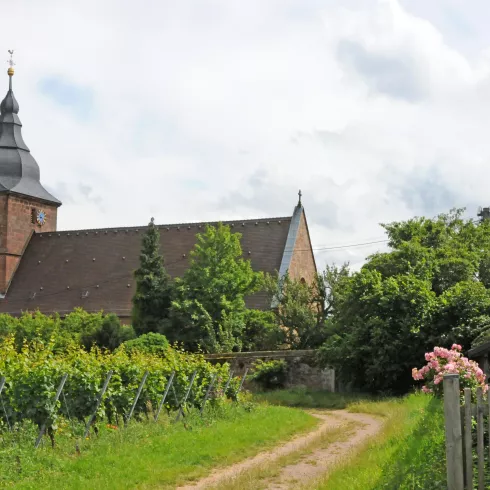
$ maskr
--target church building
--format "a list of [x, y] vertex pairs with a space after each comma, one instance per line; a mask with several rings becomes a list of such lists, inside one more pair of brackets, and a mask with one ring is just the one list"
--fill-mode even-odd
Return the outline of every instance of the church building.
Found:
[[[115, 313], [124, 321], [130, 318], [135, 284], [133, 273], [138, 268], [142, 238], [147, 226], [61, 231], [57, 231], [57, 213], [62, 203], [48, 192], [41, 184], [39, 167], [22, 138], [18, 104], [12, 91], [13, 66], [8, 69], [9, 89], [0, 106], [0, 313], [18, 315], [25, 311], [39, 310], [46, 314], [59, 313], [62, 317], [78, 306], [90, 312], [102, 311]], [[244, 258], [250, 259], [254, 270], [283, 275], [288, 271], [291, 277], [311, 282], [317, 272], [305, 212], [300, 198], [291, 216], [276, 218], [237, 220], [225, 222], [233, 231], [240, 232]], [[188, 223], [182, 224], [160, 225], [161, 249], [168, 272], [173, 278], [182, 275], [188, 265], [189, 254], [195, 243], [197, 233], [204, 231], [207, 223]], [[249, 307], [264, 309], [271, 307], [266, 296], [259, 293], [248, 299]]]

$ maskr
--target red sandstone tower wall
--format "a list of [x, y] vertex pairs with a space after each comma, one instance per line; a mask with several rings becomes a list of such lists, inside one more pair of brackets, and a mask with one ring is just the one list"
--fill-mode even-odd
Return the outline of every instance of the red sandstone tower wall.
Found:
[[[32, 233], [38, 231], [56, 231], [57, 223], [57, 206], [52, 204], [47, 204], [33, 198], [17, 196], [10, 194], [0, 195], [0, 293], [5, 294], [11, 279], [17, 267], [25, 247]], [[46, 215], [46, 223], [41, 227], [33, 218], [38, 210], [44, 211]]]

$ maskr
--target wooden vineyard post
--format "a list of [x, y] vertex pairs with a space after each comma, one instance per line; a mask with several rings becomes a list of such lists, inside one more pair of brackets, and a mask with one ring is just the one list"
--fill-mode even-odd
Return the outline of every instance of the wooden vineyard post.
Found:
[[155, 422], [157, 421], [162, 408], [164, 404], [171, 386], [172, 386], [173, 380], [175, 375], [175, 371], [172, 371], [172, 372], [168, 381], [163, 395], [154, 418]]
[[12, 429], [10, 423], [9, 419], [2, 396], [2, 392], [6, 382], [6, 378], [5, 377], [1, 377], [3, 378], [0, 378], [0, 400], [4, 414], [6, 419], [7, 425], [10, 431]]
[[230, 371], [229, 377], [224, 388], [224, 390], [223, 392], [225, 397], [226, 397], [226, 393], [228, 389], [233, 376], [233, 371]]
[[[55, 406], [58, 401], [66, 381], [68, 374], [64, 374], [58, 387], [55, 397], [54, 402]], [[43, 436], [46, 429], [47, 421], [49, 420], [46, 420], [41, 427], [38, 437], [35, 443], [36, 450], [39, 446], [41, 442]]]
[[464, 388], [464, 395], [465, 402], [464, 413], [464, 436], [465, 456], [466, 470], [465, 474], [466, 478], [466, 489], [473, 490], [473, 472], [472, 449], [472, 438], [471, 434], [472, 430], [472, 419], [471, 396], [471, 388]]
[[148, 371], [145, 371], [144, 375], [141, 381], [139, 386], [129, 414], [125, 422], [126, 426], [128, 424], [133, 414], [138, 401], [149, 373]]
[[459, 376], [456, 374], [446, 374], [443, 379], [444, 397], [445, 430], [446, 440], [446, 455], [447, 477], [447, 486], [448, 490], [463, 490], [464, 486], [463, 475], [462, 429], [461, 428], [460, 403]]
[[175, 421], [176, 422], [180, 419], [181, 415], [184, 415], [184, 407], [190, 394], [193, 384], [197, 374], [197, 371], [194, 371], [191, 378], [187, 391], [183, 399], [178, 408], [178, 413], [176, 418]]
[[202, 417], [205, 406], [205, 405], [208, 399], [217, 377], [217, 374], [213, 374], [213, 375], [207, 389], [202, 405], [200, 410], [200, 414]]
[[99, 394], [97, 401], [95, 410], [94, 411], [90, 417], [87, 423], [85, 432], [83, 437], [85, 438], [88, 436], [90, 429], [92, 423], [95, 418], [95, 417], [100, 406], [104, 395], [106, 391], [110, 380], [113, 374], [113, 373], [112, 369], [108, 374], [105, 381], [101, 391]]
[[236, 390], [235, 397], [235, 398], [238, 403], [238, 395], [240, 392], [243, 386], [243, 384], [245, 380], [249, 370], [249, 368], [247, 368], [240, 382], [240, 384], [237, 391]]

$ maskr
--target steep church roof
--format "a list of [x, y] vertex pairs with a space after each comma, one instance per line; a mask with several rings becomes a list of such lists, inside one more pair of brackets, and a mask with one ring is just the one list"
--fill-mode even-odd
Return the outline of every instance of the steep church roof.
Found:
[[[4, 239], [21, 242], [22, 250], [4, 250], [3, 255], [12, 260], [2, 262], [4, 273], [10, 266], [8, 280], [0, 296], [0, 312], [17, 315], [23, 311], [39, 310], [47, 314], [58, 313], [63, 316], [79, 306], [91, 312], [103, 310], [126, 318], [130, 316], [135, 287], [134, 272], [138, 267], [143, 235], [147, 226], [66, 231], [61, 232], [49, 231], [39, 232], [39, 227], [32, 221], [30, 204], [0, 219], [6, 218], [9, 224], [21, 224], [20, 231], [14, 226], [5, 226], [0, 232], [5, 234]], [[281, 218], [227, 221], [223, 223], [241, 233], [241, 244], [244, 258], [250, 259], [253, 270], [270, 273], [290, 271], [293, 277], [313, 279], [316, 267], [304, 211], [300, 198], [292, 216]], [[43, 188], [39, 179], [39, 168], [22, 138], [20, 121], [18, 115], [19, 107], [12, 90], [12, 65], [9, 70], [9, 91], [0, 105], [0, 194], [18, 194], [38, 199], [56, 206], [62, 204]], [[170, 225], [160, 225], [160, 246], [167, 270], [172, 277], [182, 276], [189, 264], [189, 255], [196, 242], [196, 234], [204, 231], [207, 224], [213, 225], [218, 223], [189, 223]], [[260, 309], [269, 309], [271, 299], [263, 292], [247, 298], [248, 307]], [[51, 222], [56, 227], [56, 207]]]
[[[5, 298], [0, 301], [0, 312], [16, 314], [22, 311], [38, 309], [45, 313], [59, 312], [62, 316], [78, 306], [90, 311], [104, 310], [125, 317], [130, 315], [132, 298], [135, 290], [133, 274], [139, 263], [142, 239], [147, 227], [140, 227], [84, 230], [38, 233], [33, 235], [25, 251]], [[249, 259], [254, 270], [272, 273], [279, 271], [285, 255], [290, 253], [286, 245], [290, 231], [292, 217], [223, 222], [242, 235], [241, 242], [244, 258]], [[181, 276], [188, 266], [189, 253], [196, 242], [196, 233], [203, 232], [207, 223], [159, 225], [161, 249], [168, 272], [173, 277]], [[264, 309], [270, 307], [270, 298], [261, 292], [247, 299], [248, 307]]]
[[38, 164], [31, 154], [29, 149], [23, 140], [21, 131], [22, 127], [18, 114], [19, 110], [19, 105], [13, 93], [12, 86], [13, 67], [8, 70], [9, 78], [9, 90], [0, 105], [0, 193], [13, 193], [36, 198], [57, 205], [61, 205], [60, 201], [50, 194], [40, 183], [40, 172]]

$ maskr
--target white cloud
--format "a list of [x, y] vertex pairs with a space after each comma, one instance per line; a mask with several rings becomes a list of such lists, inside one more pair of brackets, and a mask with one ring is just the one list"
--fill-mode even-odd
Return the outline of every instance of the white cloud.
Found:
[[[142, 1], [137, 8], [134, 2], [117, 0], [77, 2], [18, 0], [9, 7], [8, 20], [0, 32], [0, 49], [16, 48], [17, 66], [13, 87], [20, 104], [25, 140], [40, 165], [43, 183], [65, 200], [58, 216], [61, 228], [145, 224], [152, 215], [161, 222], [288, 214], [295, 204], [297, 188], [302, 188], [313, 241], [317, 247], [368, 241], [383, 236], [377, 223], [408, 218], [414, 214], [443, 212], [452, 205], [475, 207], [489, 202], [487, 182], [490, 176], [489, 58], [483, 24], [467, 14], [466, 31], [441, 15], [447, 3], [437, 1], [438, 9], [389, 0], [267, 1], [212, 0], [200, 2]], [[38, 89], [41, 80], [57, 78], [91, 92], [91, 118], [81, 119]], [[349, 260], [357, 265], [380, 245], [319, 253], [319, 266], [326, 260]], [[469, 7], [454, 1], [450, 6], [452, 18]], [[467, 41], [474, 28], [475, 43]]]

